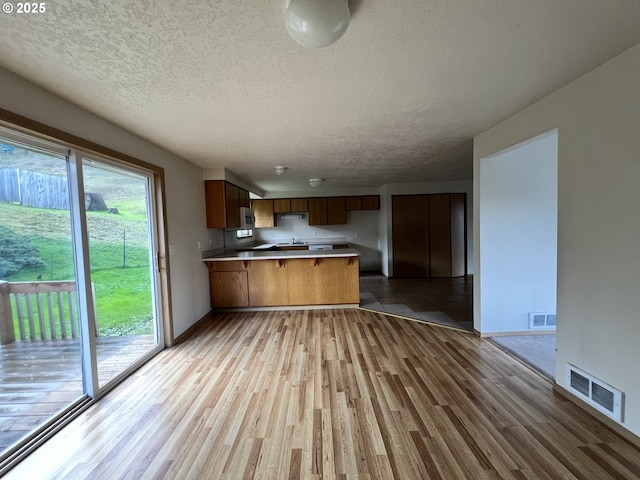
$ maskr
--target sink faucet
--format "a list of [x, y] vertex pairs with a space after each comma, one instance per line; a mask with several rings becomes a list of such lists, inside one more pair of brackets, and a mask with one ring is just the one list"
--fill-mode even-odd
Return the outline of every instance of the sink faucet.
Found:
[[295, 244], [295, 237], [292, 237], [291, 240], [291, 244]]

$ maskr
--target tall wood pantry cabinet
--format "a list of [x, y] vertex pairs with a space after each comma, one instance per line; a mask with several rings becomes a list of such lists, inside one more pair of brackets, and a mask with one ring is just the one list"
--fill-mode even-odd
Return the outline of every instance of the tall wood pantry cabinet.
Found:
[[466, 193], [449, 193], [448, 194], [392, 195], [392, 215], [393, 277], [457, 277], [466, 275]]

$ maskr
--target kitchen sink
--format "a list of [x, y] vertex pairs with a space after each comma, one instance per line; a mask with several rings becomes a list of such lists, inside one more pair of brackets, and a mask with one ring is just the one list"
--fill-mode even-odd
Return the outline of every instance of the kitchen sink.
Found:
[[280, 246], [306, 246], [309, 244], [306, 242], [285, 242], [283, 243], [278, 243], [275, 245]]

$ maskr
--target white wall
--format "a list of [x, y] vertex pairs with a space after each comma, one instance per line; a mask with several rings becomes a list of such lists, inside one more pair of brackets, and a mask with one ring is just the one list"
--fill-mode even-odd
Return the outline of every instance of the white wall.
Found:
[[482, 290], [480, 323], [475, 327], [483, 334], [503, 332], [527, 331], [529, 327], [528, 312], [556, 312], [557, 232], [557, 132], [553, 131], [480, 161], [479, 215], [482, 220], [482, 228], [480, 232], [480, 255], [482, 267], [480, 279]]
[[176, 246], [176, 254], [170, 257], [171, 281], [174, 333], [177, 337], [209, 310], [208, 274], [197, 246], [198, 240], [207, 245], [211, 238], [213, 246], [220, 246], [222, 242], [221, 232], [205, 229], [204, 190], [202, 169], [119, 127], [5, 70], [0, 67], [0, 107], [5, 109], [147, 162], [164, 168], [166, 177], [167, 224], [169, 243]]
[[386, 231], [381, 239], [381, 245], [385, 246], [383, 257], [385, 261], [383, 265], [383, 273], [389, 276], [393, 276], [393, 255], [392, 232], [392, 203], [391, 196], [396, 195], [433, 194], [444, 193], [467, 193], [467, 274], [473, 274], [473, 243], [472, 239], [473, 231], [473, 208], [472, 204], [473, 200], [473, 181], [459, 181], [457, 182], [423, 182], [388, 184], [385, 186], [384, 193], [381, 197], [381, 211], [385, 216], [384, 228]]
[[[622, 426], [636, 435], [640, 435], [640, 378], [635, 369], [640, 360], [638, 341], [640, 337], [640, 215], [637, 210], [640, 203], [640, 129], [640, 44], [478, 136], [474, 140], [474, 185], [477, 193], [480, 185], [480, 159], [554, 128], [558, 128], [558, 268], [557, 309], [558, 315], [556, 381], [565, 387], [564, 369], [567, 361], [624, 392], [626, 396], [626, 417]], [[484, 287], [475, 281], [475, 321], [481, 313], [480, 293]], [[476, 217], [474, 239], [476, 251], [479, 247], [482, 218]], [[476, 255], [475, 276], [480, 275], [483, 268], [480, 257]]]

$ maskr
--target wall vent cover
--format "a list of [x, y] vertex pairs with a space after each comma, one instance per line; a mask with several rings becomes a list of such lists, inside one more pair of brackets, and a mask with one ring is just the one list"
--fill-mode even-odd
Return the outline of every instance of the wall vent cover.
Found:
[[556, 330], [556, 312], [529, 312], [529, 329], [533, 329]]
[[565, 384], [568, 389], [577, 396], [598, 410], [619, 422], [623, 422], [623, 407], [624, 395], [620, 390], [616, 389], [587, 373], [568, 363], [567, 362], [565, 370], [566, 375]]

